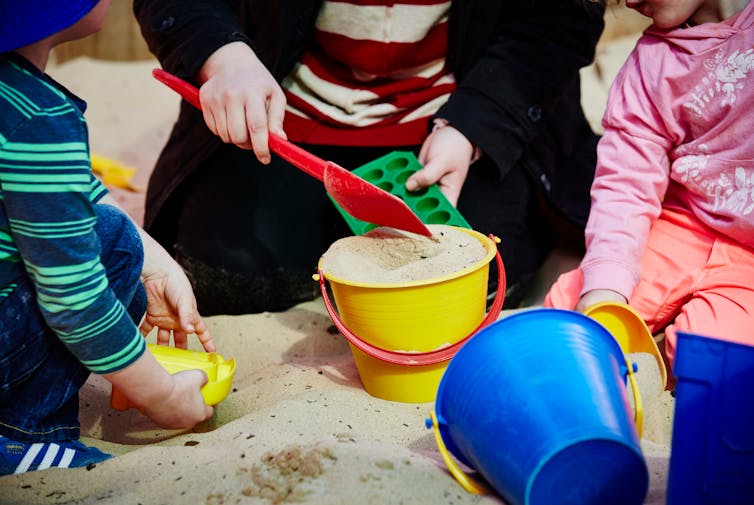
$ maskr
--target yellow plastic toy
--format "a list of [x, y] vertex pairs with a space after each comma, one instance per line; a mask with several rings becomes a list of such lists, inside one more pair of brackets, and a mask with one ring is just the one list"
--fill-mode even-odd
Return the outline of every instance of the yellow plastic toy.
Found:
[[[202, 370], [208, 375], [208, 381], [203, 387], [201, 391], [207, 405], [214, 406], [226, 398], [229, 393], [235, 370], [235, 363], [234, 359], [225, 360], [220, 354], [189, 350], [153, 344], [147, 344], [148, 349], [162, 366], [172, 375], [182, 370], [198, 369]], [[113, 386], [111, 397], [111, 406], [116, 410], [123, 411], [135, 407], [122, 392]]]
[[138, 192], [144, 191], [144, 188], [133, 185], [132, 180], [137, 172], [137, 168], [126, 166], [112, 159], [93, 153], [90, 155], [92, 171], [101, 177], [103, 184], [110, 187], [116, 187]]
[[663, 386], [667, 386], [667, 372], [665, 364], [657, 345], [650, 331], [641, 316], [631, 306], [621, 303], [603, 302], [588, 307], [584, 314], [596, 320], [606, 327], [618, 342], [625, 355], [639, 352], [653, 354], [658, 364], [662, 380]]

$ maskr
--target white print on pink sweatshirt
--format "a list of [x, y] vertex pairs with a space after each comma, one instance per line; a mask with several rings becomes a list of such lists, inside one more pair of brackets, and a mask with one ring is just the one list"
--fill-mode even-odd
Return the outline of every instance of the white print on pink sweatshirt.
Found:
[[619, 73], [611, 89], [603, 122], [605, 133], [598, 147], [598, 165], [592, 189], [592, 206], [586, 230], [587, 252], [580, 265], [584, 275], [583, 293], [595, 289], [612, 289], [629, 298], [639, 279], [640, 262], [650, 228], [663, 206], [686, 209], [711, 228], [745, 245], [754, 247], [754, 1], [738, 14], [722, 22], [668, 30], [647, 28]]

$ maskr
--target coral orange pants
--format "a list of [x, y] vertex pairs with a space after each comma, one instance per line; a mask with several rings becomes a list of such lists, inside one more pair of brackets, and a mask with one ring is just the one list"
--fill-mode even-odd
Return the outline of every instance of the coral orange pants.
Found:
[[[665, 330], [665, 352], [671, 364], [675, 353], [676, 331], [683, 331], [754, 346], [754, 251], [710, 230], [694, 217], [684, 212], [665, 209], [652, 227], [641, 265], [641, 278], [633, 293], [629, 302], [643, 317], [653, 334]], [[575, 269], [560, 276], [545, 298], [544, 305], [573, 310], [580, 296], [583, 282], [581, 269]]]

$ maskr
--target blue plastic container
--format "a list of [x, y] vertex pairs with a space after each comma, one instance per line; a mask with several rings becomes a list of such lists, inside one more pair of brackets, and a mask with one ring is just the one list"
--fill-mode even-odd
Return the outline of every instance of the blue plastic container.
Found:
[[669, 473], [667, 504], [672, 505], [749, 505], [754, 504], [754, 347], [715, 339], [695, 334], [678, 332], [674, 372], [677, 377], [675, 408]]
[[601, 324], [580, 313], [555, 309], [534, 309], [509, 316], [482, 330], [465, 344], [451, 361], [440, 383], [435, 406], [440, 434], [448, 450], [460, 461], [479, 472], [510, 505], [637, 505], [643, 503], [648, 487], [648, 474], [628, 400], [625, 382], [627, 371], [625, 358], [617, 342]]

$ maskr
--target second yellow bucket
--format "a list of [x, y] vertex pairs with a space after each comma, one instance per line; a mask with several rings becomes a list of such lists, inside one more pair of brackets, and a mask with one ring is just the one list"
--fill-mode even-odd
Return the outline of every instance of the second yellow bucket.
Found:
[[[434, 400], [440, 380], [449, 360], [466, 340], [478, 330], [497, 319], [502, 308], [505, 291], [505, 278], [502, 260], [497, 250], [495, 238], [464, 228], [457, 228], [478, 239], [485, 247], [486, 255], [475, 264], [449, 275], [405, 283], [385, 284], [355, 282], [335, 277], [321, 271], [317, 275], [326, 308], [336, 326], [349, 342], [360, 377], [366, 391], [373, 396], [388, 400], [413, 403], [430, 402]], [[498, 272], [498, 285], [496, 297], [486, 316], [485, 312], [490, 262], [494, 256], [497, 260]], [[335, 302], [334, 307], [328, 296], [325, 280], [329, 281]]]
[[657, 363], [663, 386], [667, 386], [667, 370], [662, 356], [650, 330], [639, 313], [628, 304], [613, 302], [602, 302], [588, 307], [584, 313], [599, 322], [608, 329], [618, 342], [624, 354], [641, 353], [651, 354]]

